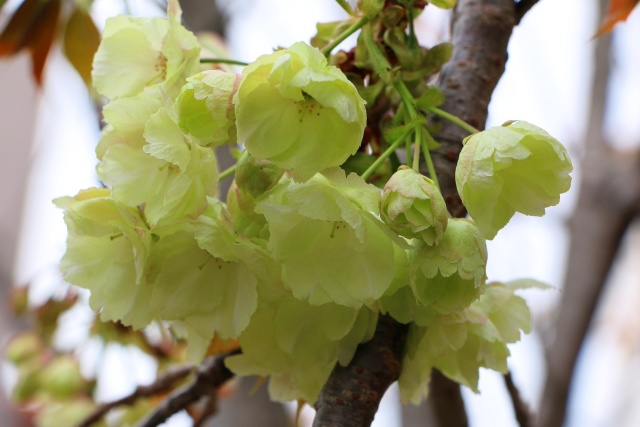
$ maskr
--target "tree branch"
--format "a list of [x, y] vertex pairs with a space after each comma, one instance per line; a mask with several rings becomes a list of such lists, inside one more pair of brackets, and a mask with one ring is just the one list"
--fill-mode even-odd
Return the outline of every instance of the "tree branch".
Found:
[[[507, 58], [507, 46], [515, 22], [515, 4], [513, 0], [459, 0], [454, 13], [453, 34], [454, 53], [451, 61], [443, 67], [438, 85], [444, 94], [446, 100], [441, 109], [459, 117], [476, 128], [484, 128], [491, 96], [503, 72]], [[381, 316], [373, 339], [359, 347], [351, 363], [346, 367], [337, 366], [322, 391], [316, 404], [317, 412], [313, 427], [360, 427], [370, 425], [385, 390], [399, 375], [402, 346], [406, 337], [406, 327], [385, 316]], [[437, 137], [442, 146], [432, 154], [442, 192], [451, 214], [456, 217], [465, 217], [466, 211], [460, 200], [455, 184], [455, 168], [463, 140], [468, 134], [456, 125], [436, 118], [435, 122], [442, 123]], [[441, 394], [441, 408], [453, 409], [456, 413], [446, 422], [442, 411], [437, 411], [441, 427], [464, 426], [467, 422], [458, 385], [443, 377], [443, 389], [445, 384], [452, 393]]]
[[503, 376], [507, 390], [512, 402], [516, 419], [520, 427], [532, 427], [533, 425], [531, 412], [529, 406], [523, 401], [510, 373], [509, 372]]
[[317, 411], [313, 427], [362, 427], [370, 425], [377, 411], [380, 401], [388, 387], [399, 378], [402, 352], [405, 343], [407, 326], [400, 324], [388, 316], [380, 316], [374, 337], [366, 343], [359, 346], [350, 364], [346, 367], [336, 365], [329, 379], [323, 388], [315, 405]]
[[432, 403], [437, 421], [437, 426], [444, 427], [466, 427], [468, 424], [468, 419], [464, 405], [464, 403], [459, 384], [449, 379], [437, 370], [433, 369], [431, 378], [429, 399]]
[[[507, 59], [507, 47], [515, 22], [515, 3], [511, 0], [459, 0], [454, 12], [452, 41], [454, 48], [452, 59], [443, 67], [437, 85], [445, 95], [445, 103], [439, 108], [457, 116], [477, 129], [484, 129], [488, 113], [488, 106], [493, 92], [504, 70]], [[436, 137], [442, 146], [432, 154], [442, 193], [451, 214], [455, 217], [464, 217], [466, 212], [457, 192], [454, 175], [459, 153], [462, 147], [462, 140], [469, 134], [453, 123], [435, 117], [433, 121], [442, 125]]]
[[524, 16], [539, 0], [520, 0], [515, 4], [516, 16], [516, 25], [518, 25], [521, 21]]
[[225, 358], [231, 355], [238, 354], [241, 350], [235, 350], [224, 355], [205, 359], [197, 369], [194, 380], [188, 385], [178, 390], [166, 399], [150, 414], [139, 425], [139, 427], [155, 427], [161, 424], [174, 414], [184, 409], [189, 405], [197, 401], [203, 396], [217, 392], [215, 391], [235, 375], [224, 364]]
[[138, 386], [133, 393], [123, 398], [110, 402], [101, 405], [92, 413], [80, 423], [77, 427], [89, 427], [98, 421], [110, 411], [118, 406], [127, 405], [133, 405], [141, 398], [149, 397], [167, 392], [172, 389], [176, 382], [185, 378], [194, 370], [194, 366], [190, 364], [171, 368], [159, 377], [151, 384], [147, 386]]
[[[488, 106], [496, 86], [504, 71], [507, 58], [507, 46], [516, 22], [515, 4], [513, 0], [459, 0], [454, 12], [452, 41], [454, 48], [452, 59], [443, 67], [437, 85], [445, 96], [445, 102], [440, 108], [458, 117], [478, 129], [484, 129], [488, 113]], [[458, 194], [455, 182], [455, 170], [463, 139], [469, 134], [453, 123], [435, 117], [433, 121], [442, 125], [436, 137], [441, 146], [432, 155], [444, 199], [452, 216], [463, 217], [467, 214]], [[466, 426], [468, 422], [459, 385], [434, 370], [431, 387], [433, 405], [440, 427], [457, 427]]]

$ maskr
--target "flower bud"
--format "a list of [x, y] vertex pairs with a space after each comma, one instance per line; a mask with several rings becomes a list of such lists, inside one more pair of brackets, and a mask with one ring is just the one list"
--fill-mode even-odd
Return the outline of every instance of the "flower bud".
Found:
[[405, 166], [401, 166], [399, 170], [393, 175], [384, 187], [381, 203], [381, 217], [386, 224], [399, 234], [407, 238], [419, 238], [429, 245], [438, 244], [446, 228], [448, 215], [445, 202], [436, 185], [432, 180]]
[[253, 197], [257, 197], [275, 186], [284, 174], [284, 170], [270, 161], [265, 159], [257, 159], [253, 157], [245, 151], [242, 155], [237, 164], [237, 168], [235, 174], [235, 181], [238, 187], [245, 191], [249, 192]]
[[187, 83], [183, 86], [175, 104], [175, 108], [178, 116], [178, 124], [183, 131], [191, 136], [202, 145], [210, 145], [219, 146], [236, 143], [235, 110], [233, 99], [241, 80], [241, 75], [217, 70], [210, 70], [193, 75], [187, 79]]

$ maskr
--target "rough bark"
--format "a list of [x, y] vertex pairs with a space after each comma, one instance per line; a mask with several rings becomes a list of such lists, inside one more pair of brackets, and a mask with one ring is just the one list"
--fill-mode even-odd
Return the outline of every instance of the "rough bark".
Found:
[[[454, 52], [452, 60], [443, 68], [438, 86], [444, 93], [448, 101], [440, 108], [461, 118], [480, 130], [485, 125], [491, 96], [503, 72], [507, 58], [507, 45], [516, 21], [514, 0], [459, 0], [454, 13], [453, 26], [453, 36]], [[320, 396], [317, 405], [318, 412], [314, 423], [315, 427], [349, 426], [360, 427], [370, 425], [383, 393], [398, 376], [401, 362], [401, 354], [394, 346], [403, 341], [406, 328], [383, 316], [373, 339], [359, 348], [353, 361], [347, 368], [336, 367]], [[454, 176], [456, 163], [466, 132], [455, 125], [443, 120], [437, 138], [442, 145], [440, 149], [432, 154], [443, 194], [452, 216], [463, 217], [466, 213], [457, 193]], [[432, 393], [437, 396], [438, 403], [435, 407], [440, 427], [467, 425], [466, 414], [458, 386], [443, 377], [432, 383]], [[379, 354], [385, 356], [384, 364], [389, 371], [381, 372], [379, 378], [359, 372], [363, 361], [374, 363]], [[355, 395], [350, 392], [351, 383], [357, 383], [359, 391]], [[367, 395], [368, 399], [362, 400], [363, 392]]]
[[[516, 20], [515, 3], [511, 0], [459, 0], [454, 13], [453, 21], [452, 42], [454, 46], [453, 58], [443, 67], [437, 86], [443, 91], [446, 101], [440, 108], [459, 117], [479, 130], [484, 129], [488, 113], [488, 106], [496, 86], [504, 71], [507, 59], [507, 48]], [[440, 120], [441, 128], [436, 137], [441, 146], [432, 156], [443, 196], [453, 217], [463, 217], [467, 214], [458, 194], [455, 183], [455, 169], [464, 137], [469, 136], [467, 132], [451, 122]], [[431, 389], [432, 399], [439, 427], [461, 427], [469, 424], [459, 386], [439, 373], [435, 373], [432, 377]]]
[[374, 338], [359, 347], [350, 364], [346, 367], [337, 365], [321, 392], [315, 406], [317, 411], [313, 427], [365, 427], [370, 425], [373, 420], [381, 400], [388, 387], [399, 378], [401, 354], [406, 338], [406, 325], [401, 325], [388, 316], [380, 316]]
[[[585, 154], [582, 164], [583, 177], [574, 214], [569, 222], [570, 236], [569, 252], [563, 293], [560, 303], [555, 329], [555, 339], [547, 350], [548, 372], [538, 420], [539, 427], [559, 427], [563, 425], [575, 364], [608, 275], [628, 225], [637, 213], [640, 191], [640, 159], [637, 153], [617, 153], [607, 146], [602, 130], [609, 78], [609, 57], [610, 35], [596, 38], [595, 70], [592, 91], [592, 101], [585, 143]], [[601, 14], [606, 2], [601, 1]]]
[[[440, 108], [456, 116], [478, 129], [484, 129], [488, 113], [488, 106], [493, 92], [504, 70], [507, 59], [507, 47], [515, 22], [515, 3], [511, 0], [459, 0], [454, 13], [452, 39], [454, 50], [453, 57], [443, 68], [437, 85], [443, 91], [446, 101]], [[453, 123], [440, 119], [436, 119], [442, 126], [436, 137], [442, 146], [432, 154], [442, 192], [452, 216], [463, 217], [467, 214], [456, 190], [454, 174], [458, 156], [462, 147], [461, 141], [469, 134]]]

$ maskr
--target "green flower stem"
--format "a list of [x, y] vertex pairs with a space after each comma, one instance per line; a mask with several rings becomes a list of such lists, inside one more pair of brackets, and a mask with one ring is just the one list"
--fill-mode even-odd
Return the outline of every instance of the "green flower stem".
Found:
[[[398, 79], [393, 83], [400, 96], [411, 120], [414, 120], [417, 116], [417, 112], [414, 103], [414, 99], [406, 86], [402, 80]], [[423, 135], [421, 131], [417, 130], [415, 134], [414, 149], [412, 159], [412, 168], [419, 173], [419, 167], [420, 151], [422, 147]], [[427, 156], [428, 152], [424, 154]]]
[[[433, 163], [431, 158], [430, 153], [427, 142], [427, 138], [423, 138], [422, 143], [422, 148], [423, 154], [427, 167], [430, 176], [437, 188], [440, 189], [439, 183], [437, 177]], [[425, 128], [421, 128], [422, 132], [428, 132]], [[428, 138], [431, 138], [430, 134]]]
[[248, 63], [241, 61], [234, 60], [230, 59], [218, 58], [201, 58], [199, 63], [217, 63], [235, 65], [241, 66], [245, 66], [249, 65]]
[[336, 0], [336, 1], [340, 7], [342, 7], [348, 14], [352, 16], [354, 15], [354, 11], [350, 4], [345, 0]]
[[395, 153], [395, 151], [398, 147], [407, 137], [413, 130], [412, 128], [409, 128], [404, 131], [402, 135], [395, 140], [379, 157], [373, 162], [361, 176], [366, 181], [380, 166], [386, 159]]
[[323, 54], [328, 58], [332, 50], [343, 41], [358, 30], [368, 23], [369, 19], [367, 17], [363, 17], [353, 24], [321, 50]]
[[236, 164], [221, 172], [218, 177], [218, 181], [220, 182], [232, 175], [234, 174], [237, 167], [237, 164]]
[[431, 106], [424, 108], [427, 110], [457, 125], [467, 131], [471, 134], [479, 133], [480, 131], [462, 120], [458, 117], [440, 109], [436, 107]]

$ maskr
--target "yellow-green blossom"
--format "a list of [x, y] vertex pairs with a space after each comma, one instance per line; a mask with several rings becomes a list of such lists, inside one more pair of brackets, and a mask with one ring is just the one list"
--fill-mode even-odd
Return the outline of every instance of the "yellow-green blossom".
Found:
[[493, 239], [499, 230], [504, 227], [516, 211], [527, 215], [542, 216], [546, 208], [557, 204], [562, 193], [568, 191], [571, 183], [570, 173], [573, 168], [569, 157], [562, 144], [541, 129], [524, 121], [516, 121], [503, 126], [495, 127], [468, 137], [460, 155], [455, 175], [457, 188], [465, 206], [485, 238]]
[[327, 60], [318, 49], [300, 42], [286, 49], [262, 56], [243, 70], [244, 78], [239, 88], [236, 100], [236, 122], [238, 133], [238, 142], [244, 144], [248, 152], [254, 157], [268, 159], [284, 169], [288, 169], [295, 180], [304, 182], [321, 170], [340, 165], [359, 148], [366, 122], [364, 102], [355, 87], [340, 70], [327, 64]]

